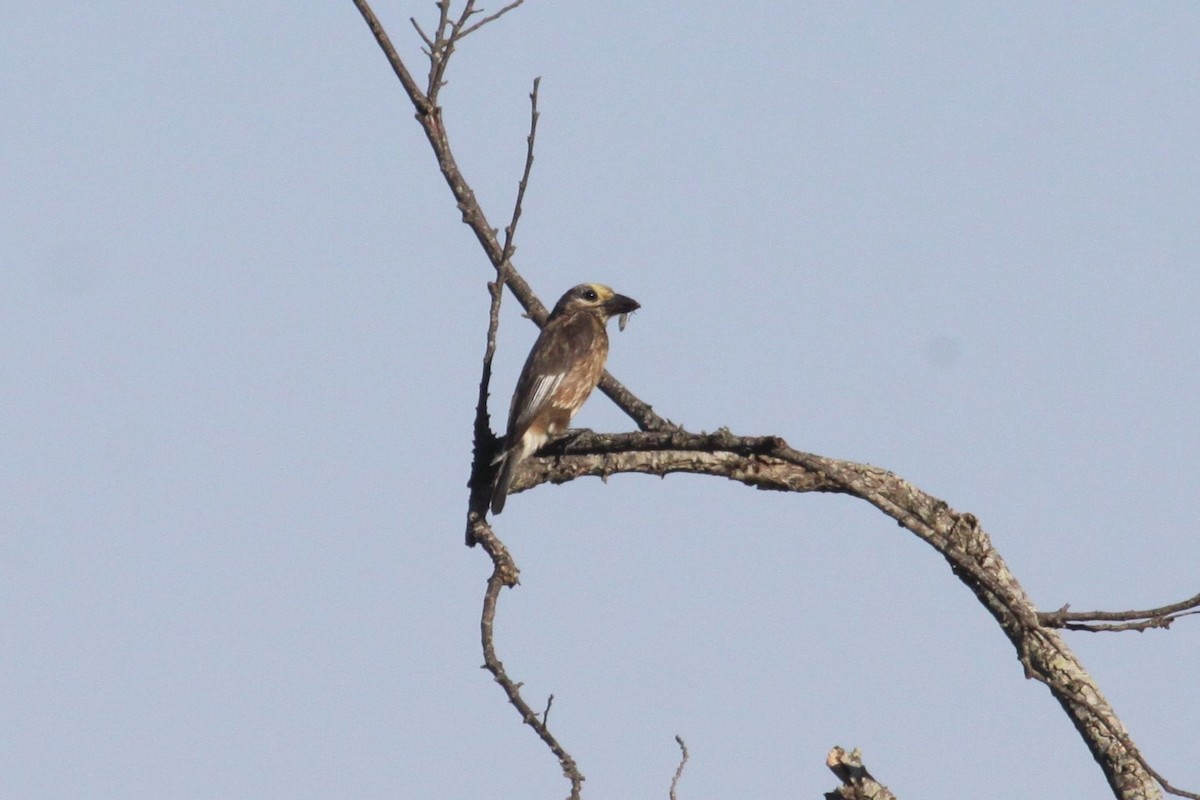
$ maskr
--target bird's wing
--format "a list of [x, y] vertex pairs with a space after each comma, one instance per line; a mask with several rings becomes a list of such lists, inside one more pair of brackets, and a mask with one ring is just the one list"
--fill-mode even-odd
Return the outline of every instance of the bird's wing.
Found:
[[530, 424], [534, 418], [549, 402], [555, 391], [561, 384], [567, 375], [566, 371], [549, 374], [542, 374], [530, 376], [530, 383], [527, 391], [521, 392], [521, 402], [519, 406], [513, 408], [511, 430], [523, 432]]
[[[563, 411], [570, 418], [594, 386], [607, 351], [607, 343], [603, 330], [590, 315], [583, 314], [548, 323], [531, 351], [518, 382], [510, 412], [508, 432], [508, 446], [515, 444], [543, 411], [552, 406]], [[597, 343], [602, 343], [601, 351], [597, 351]]]

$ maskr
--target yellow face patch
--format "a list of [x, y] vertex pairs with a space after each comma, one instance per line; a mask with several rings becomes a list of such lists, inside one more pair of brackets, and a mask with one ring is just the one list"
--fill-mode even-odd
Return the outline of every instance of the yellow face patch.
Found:
[[585, 284], [597, 294], [598, 298], [598, 303], [602, 303], [611, 299], [616, 294], [610, 287], [600, 284], [593, 283], [591, 284]]

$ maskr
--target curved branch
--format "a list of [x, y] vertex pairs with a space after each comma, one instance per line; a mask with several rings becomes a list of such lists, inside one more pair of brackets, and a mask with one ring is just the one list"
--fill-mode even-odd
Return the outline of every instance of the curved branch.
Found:
[[799, 492], [820, 491], [848, 494], [867, 501], [934, 548], [989, 611], [1013, 644], [1027, 676], [1045, 684], [1069, 717], [1103, 771], [1118, 798], [1159, 798], [1155, 777], [1095, 682], [1055, 631], [1043, 626], [1036, 608], [973, 515], [959, 512], [890, 471], [869, 465], [833, 459], [795, 450], [778, 437], [738, 437], [724, 430], [712, 435], [683, 432], [600, 435], [584, 431], [570, 434], [544, 448], [541, 455], [527, 460], [514, 478], [512, 492], [527, 489], [544, 482], [560, 483], [587, 475], [606, 477], [617, 472], [718, 474], [760, 488]]
[[[546, 719], [542, 717], [525, 701], [520, 692], [521, 685], [510, 678], [496, 653], [494, 643], [494, 624], [500, 590], [506, 587], [511, 588], [519, 583], [519, 570], [505, 546], [494, 534], [486, 522], [481, 521], [471, 530], [475, 539], [492, 558], [494, 569], [487, 583], [481, 619], [481, 638], [484, 655], [484, 666], [503, 689], [509, 701], [520, 713], [524, 724], [529, 725], [556, 757], [565, 776], [571, 784], [570, 799], [580, 799], [584, 777], [573, 758], [549, 731]], [[549, 711], [549, 703], [546, 709], [546, 718]]]
[[681, 757], [671, 782], [669, 789], [669, 800], [677, 800], [677, 788], [685, 767], [689, 759], [689, 753], [686, 745], [683, 739], [679, 735], [675, 735], [675, 740], [681, 751]]
[[[1094, 682], [1050, 625], [1055, 617], [1043, 618], [1009, 570], [972, 514], [958, 512], [887, 470], [796, 451], [776, 437], [736, 437], [724, 431], [713, 434], [690, 434], [662, 417], [605, 372], [599, 388], [648, 433], [601, 437], [585, 432], [553, 446], [542, 457], [529, 459], [517, 473], [513, 491], [588, 475], [606, 476], [618, 472], [666, 473], [683, 471], [724, 476], [762, 489], [839, 492], [866, 500], [937, 550], [995, 618], [1012, 643], [1028, 677], [1044, 682], [1071, 719], [1119, 798], [1158, 798], [1156, 780], [1170, 791], [1183, 795], [1150, 769]], [[506, 283], [534, 323], [543, 325], [547, 310], [510, 262], [511, 246], [502, 247], [451, 152], [437, 99], [455, 42], [514, 6], [468, 27], [475, 0], [468, 0], [457, 22], [449, 20], [449, 0], [438, 0], [439, 25], [432, 39], [417, 29], [429, 48], [430, 82], [425, 94], [417, 86], [365, 0], [354, 0], [410, 99], [462, 216], [480, 243], [499, 278], [492, 290], [498, 293]], [[476, 456], [472, 474], [467, 540], [481, 542], [495, 566], [486, 591], [481, 626], [486, 665], [522, 716], [554, 752], [572, 785], [572, 797], [578, 797], [583, 777], [571, 759], [520, 695], [519, 686], [509, 679], [494, 651], [492, 629], [500, 588], [517, 583], [517, 567], [487, 523], [479, 499], [487, 468], [480, 454], [492, 437], [484, 407], [476, 422]], [[493, 340], [499, 299], [494, 295], [489, 339]], [[490, 353], [485, 359], [483, 389], [490, 374]]]

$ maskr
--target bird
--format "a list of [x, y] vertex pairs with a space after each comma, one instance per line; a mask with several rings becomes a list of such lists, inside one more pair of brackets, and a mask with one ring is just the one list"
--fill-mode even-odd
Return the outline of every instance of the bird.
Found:
[[601, 284], [584, 282], [566, 291], [555, 305], [528, 356], [513, 394], [502, 450], [493, 463], [499, 465], [490, 500], [491, 513], [498, 514], [503, 510], [515, 470], [521, 462], [541, 448], [550, 438], [563, 432], [597, 385], [604, 370], [609, 345], [606, 324], [614, 316], [620, 315], [622, 330], [626, 315], [640, 308], [640, 303]]

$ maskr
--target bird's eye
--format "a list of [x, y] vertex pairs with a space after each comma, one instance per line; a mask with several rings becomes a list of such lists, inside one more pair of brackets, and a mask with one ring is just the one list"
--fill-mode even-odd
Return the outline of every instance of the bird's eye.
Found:
[[582, 296], [586, 301], [593, 302], [597, 300], [598, 296], [596, 292], [592, 289], [588, 289], [583, 292]]

